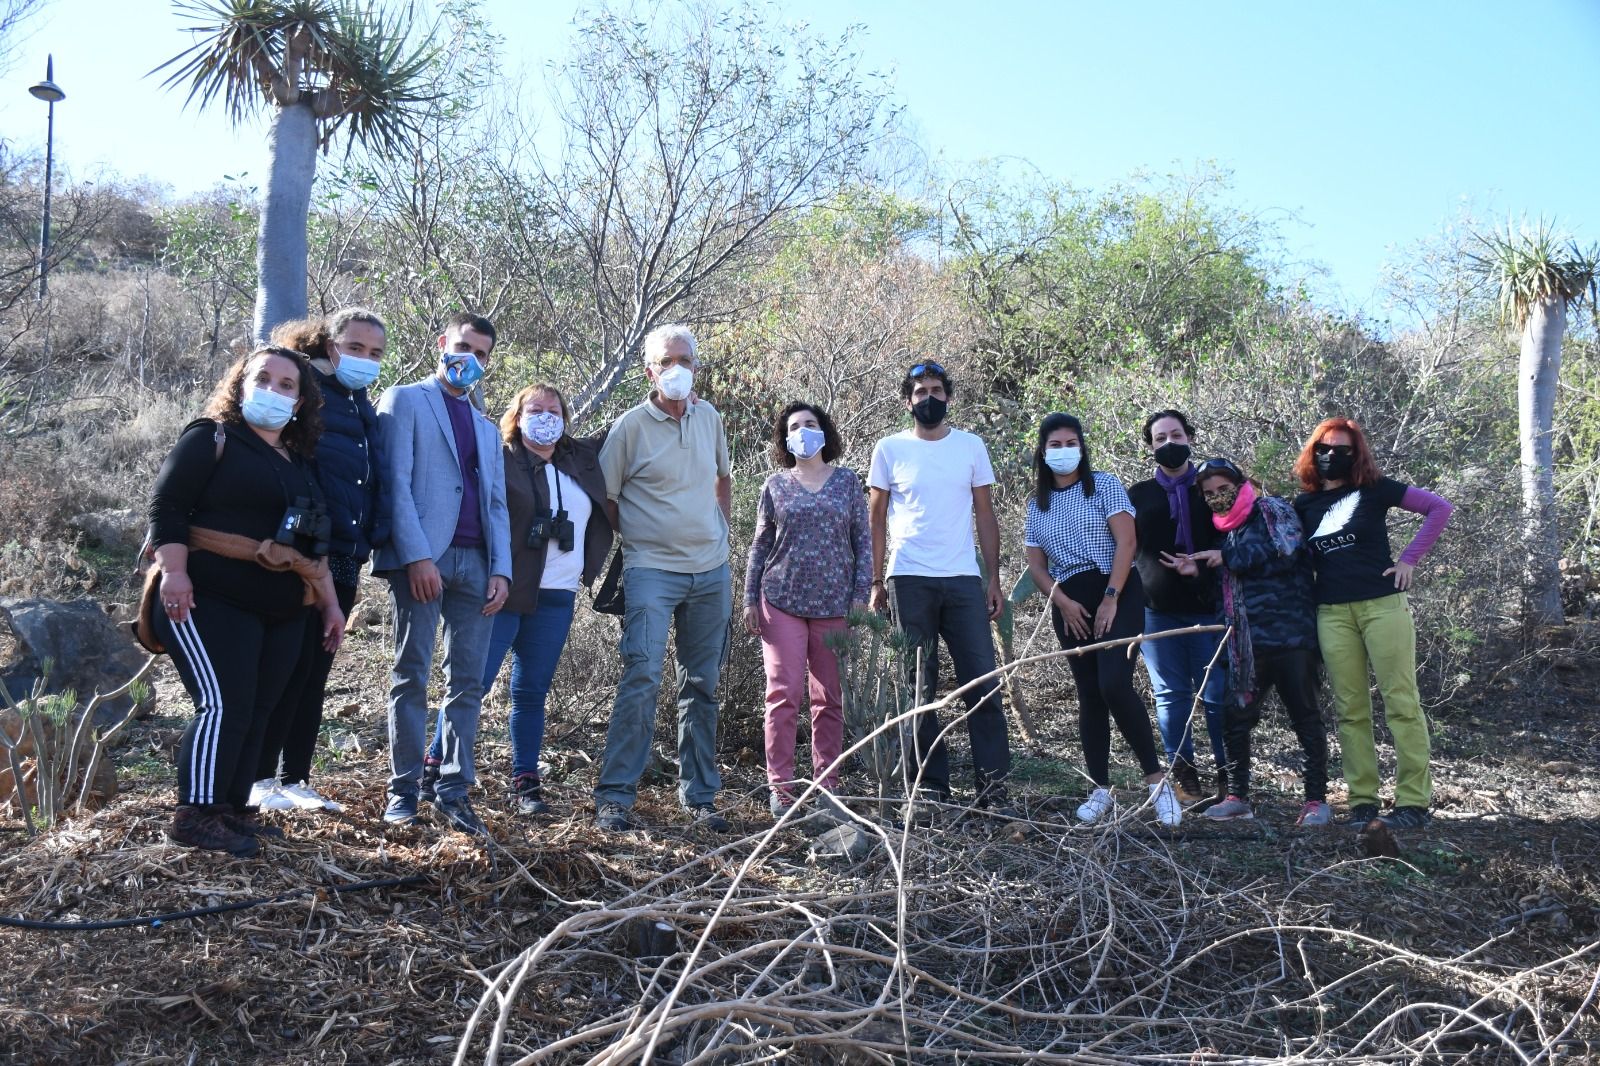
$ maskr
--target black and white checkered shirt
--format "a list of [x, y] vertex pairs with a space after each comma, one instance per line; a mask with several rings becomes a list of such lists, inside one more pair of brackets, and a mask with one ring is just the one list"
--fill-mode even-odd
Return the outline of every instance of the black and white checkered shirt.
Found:
[[1109, 472], [1094, 471], [1095, 494], [1085, 497], [1082, 480], [1066, 488], [1053, 490], [1048, 511], [1040, 511], [1035, 497], [1030, 496], [1026, 513], [1025, 545], [1043, 549], [1051, 577], [1060, 582], [1075, 574], [1094, 569], [1110, 574], [1117, 544], [1109, 529], [1109, 516], [1121, 512], [1133, 516], [1135, 512], [1122, 482]]

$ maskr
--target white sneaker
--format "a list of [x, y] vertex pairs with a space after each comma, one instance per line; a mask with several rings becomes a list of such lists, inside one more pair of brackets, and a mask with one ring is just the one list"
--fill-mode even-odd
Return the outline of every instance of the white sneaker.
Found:
[[291, 810], [296, 806], [295, 801], [284, 793], [281, 785], [277, 779], [264, 779], [253, 784], [247, 806], [270, 810]]
[[294, 807], [308, 809], [326, 809], [337, 812], [343, 812], [343, 806], [322, 796], [303, 781], [281, 786], [279, 791], [290, 800]]
[[1182, 820], [1181, 806], [1168, 780], [1165, 779], [1149, 786], [1152, 802], [1157, 819], [1164, 827], [1173, 828], [1179, 826]]
[[1085, 823], [1092, 823], [1098, 820], [1114, 807], [1115, 801], [1112, 792], [1107, 788], [1096, 788], [1082, 805], [1078, 808], [1076, 813], [1079, 820]]

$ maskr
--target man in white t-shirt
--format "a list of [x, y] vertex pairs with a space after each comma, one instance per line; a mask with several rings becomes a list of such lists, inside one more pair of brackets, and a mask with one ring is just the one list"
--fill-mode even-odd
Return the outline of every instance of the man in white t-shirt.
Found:
[[[999, 531], [992, 504], [993, 471], [985, 444], [978, 436], [949, 426], [945, 419], [953, 388], [948, 372], [938, 364], [927, 360], [911, 367], [902, 382], [902, 396], [915, 427], [880, 440], [874, 449], [868, 481], [874, 573], [870, 604], [879, 611], [890, 610], [895, 626], [923, 650], [923, 669], [918, 679], [914, 660], [907, 664], [907, 680], [916, 685], [919, 703], [931, 702], [937, 690], [939, 638], [943, 638], [960, 685], [995, 670], [994, 646], [988, 623], [1002, 612], [1003, 598], [998, 573]], [[991, 679], [965, 694], [979, 807], [1005, 806], [1004, 780], [1010, 765], [1007, 728], [997, 680]], [[915, 753], [921, 772], [921, 788], [943, 802], [950, 794], [948, 760], [935, 711], [920, 714], [914, 732]], [[974, 524], [989, 579], [985, 588], [974, 548]]]

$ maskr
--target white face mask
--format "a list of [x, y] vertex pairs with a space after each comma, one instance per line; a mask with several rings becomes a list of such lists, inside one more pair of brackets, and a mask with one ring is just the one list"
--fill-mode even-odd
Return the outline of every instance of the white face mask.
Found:
[[811, 427], [801, 427], [786, 436], [786, 446], [789, 452], [801, 459], [808, 459], [816, 455], [823, 448], [826, 438], [822, 430]]
[[667, 399], [678, 401], [686, 399], [692, 389], [694, 372], [686, 366], [675, 365], [667, 369], [658, 371], [656, 381], [661, 394]]
[[253, 386], [247, 390], [241, 404], [241, 413], [246, 422], [258, 428], [273, 430], [280, 429], [288, 423], [294, 414], [295, 401], [271, 390]]
[[1047, 465], [1056, 474], [1065, 475], [1074, 472], [1080, 464], [1082, 452], [1080, 447], [1059, 447], [1045, 450], [1044, 459]]
[[535, 445], [548, 446], [555, 444], [561, 437], [564, 431], [564, 422], [560, 414], [552, 412], [542, 412], [535, 414], [523, 414], [520, 424], [523, 435]]

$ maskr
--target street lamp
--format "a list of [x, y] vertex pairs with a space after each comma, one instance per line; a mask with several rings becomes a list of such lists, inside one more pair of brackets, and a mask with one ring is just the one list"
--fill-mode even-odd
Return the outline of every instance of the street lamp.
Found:
[[53, 80], [53, 54], [47, 57], [47, 72], [44, 80], [31, 86], [28, 91], [36, 98], [46, 101], [48, 105], [46, 168], [40, 242], [38, 299], [43, 301], [47, 294], [47, 281], [50, 229], [51, 184], [53, 163], [53, 112], [55, 103], [64, 99], [65, 93]]

